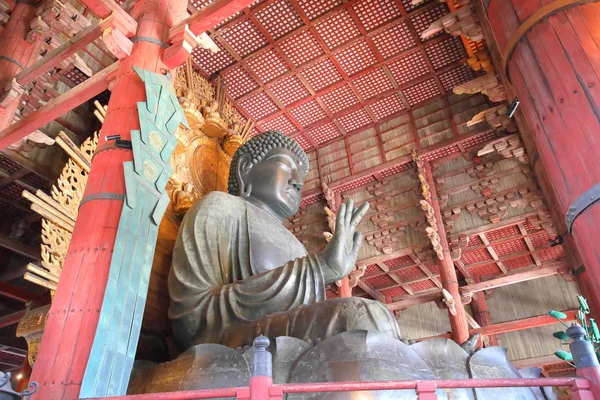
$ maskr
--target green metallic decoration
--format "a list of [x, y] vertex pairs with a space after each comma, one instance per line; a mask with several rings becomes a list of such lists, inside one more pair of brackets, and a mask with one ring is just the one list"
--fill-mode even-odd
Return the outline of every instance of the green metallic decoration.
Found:
[[180, 124], [189, 127], [168, 77], [134, 67], [135, 71], [145, 84], [147, 102], [138, 102], [140, 130], [131, 131], [133, 162], [123, 163], [125, 179], [126, 196], [121, 215], [105, 293], [96, 334], [82, 384], [80, 398], [87, 398], [125, 395], [134, 361], [142, 322], [159, 225], [170, 200], [164, 188], [173, 171], [169, 159], [177, 143], [175, 132]]
[[[585, 330], [585, 339], [592, 344], [598, 358], [600, 359], [600, 331], [596, 322], [592, 317], [588, 320], [587, 316], [590, 312], [590, 310], [586, 300], [582, 295], [577, 295], [577, 299], [579, 304], [579, 309], [577, 315], [577, 323]], [[566, 314], [553, 310], [547, 313], [549, 315], [555, 317], [561, 324], [567, 328], [570, 326], [562, 320], [567, 318]], [[568, 362], [573, 361], [573, 356], [569, 351], [559, 350], [554, 353], [560, 359]], [[558, 331], [553, 333], [553, 336], [561, 341], [561, 344], [566, 344], [564, 341], [571, 339], [565, 331]]]

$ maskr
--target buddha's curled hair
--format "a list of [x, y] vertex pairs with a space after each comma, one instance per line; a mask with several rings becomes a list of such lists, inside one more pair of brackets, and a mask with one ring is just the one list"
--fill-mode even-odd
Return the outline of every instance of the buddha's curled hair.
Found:
[[236, 171], [238, 162], [241, 155], [246, 154], [250, 154], [252, 164], [255, 165], [263, 159], [269, 151], [275, 148], [281, 148], [289, 150], [296, 155], [301, 162], [305, 173], [308, 173], [309, 167], [308, 157], [300, 145], [293, 139], [278, 131], [269, 131], [256, 135], [238, 149], [231, 160], [228, 184], [228, 193], [234, 195], [239, 195], [239, 186]]

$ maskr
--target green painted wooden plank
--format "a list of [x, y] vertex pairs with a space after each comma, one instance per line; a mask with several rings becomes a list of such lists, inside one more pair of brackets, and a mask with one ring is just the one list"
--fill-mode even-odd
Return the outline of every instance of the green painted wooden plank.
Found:
[[[173, 134], [179, 123], [188, 126], [170, 83], [163, 75], [134, 68], [146, 87], [147, 101], [137, 104], [141, 130], [132, 132], [132, 144], [135, 161], [124, 163], [126, 194], [126, 205], [123, 209], [117, 234], [117, 242], [112, 256], [108, 282], [96, 335], [82, 385], [80, 398], [125, 395], [139, 338], [159, 224], [169, 200], [164, 187], [172, 171], [169, 159], [176, 143]], [[148, 178], [146, 172], [147, 168], [156, 175]], [[150, 134], [153, 130], [158, 136], [151, 140]]]
[[[120, 268], [112, 268], [112, 265], [120, 264], [124, 255], [127, 242], [133, 237], [130, 231], [131, 224], [128, 217], [133, 214], [130, 212], [122, 212], [117, 233], [115, 245], [111, 259], [111, 266], [108, 277], [106, 289], [99, 318], [98, 326], [93, 343], [81, 388], [80, 397], [84, 398], [89, 397], [94, 397], [96, 387], [103, 384], [100, 380], [102, 379], [101, 371], [105, 363], [112, 361], [106, 359], [112, 355], [106, 352], [108, 346], [107, 342], [108, 330], [112, 321], [112, 314], [111, 312], [115, 305], [116, 287], [120, 272]], [[129, 185], [137, 191], [140, 185]], [[124, 211], [132, 209], [124, 208]], [[123, 164], [132, 164], [129, 162]], [[137, 196], [130, 196], [134, 198]]]
[[125, 270], [121, 275], [118, 286], [118, 292], [120, 296], [120, 303], [121, 307], [118, 314], [117, 312], [113, 321], [113, 328], [116, 332], [118, 339], [115, 344], [114, 348], [115, 354], [111, 368], [111, 373], [108, 388], [107, 386], [105, 396], [109, 396], [118, 395], [122, 388], [117, 384], [119, 380], [118, 377], [124, 373], [124, 368], [127, 356], [127, 350], [132, 324], [137, 294], [137, 286], [140, 280], [144, 264], [145, 253], [149, 231], [151, 226], [150, 221], [150, 213], [153, 208], [155, 202], [154, 198], [145, 193], [141, 193], [143, 200], [143, 206], [138, 208], [136, 217], [139, 221], [136, 239], [133, 249], [131, 248], [129, 262], [125, 265], [120, 266]]
[[[135, 179], [125, 179], [126, 199], [126, 205], [130, 208], [136, 208], [137, 198], [136, 194], [137, 192], [137, 184]], [[133, 162], [124, 162], [123, 164], [124, 172], [125, 177], [129, 175], [135, 174]]]
[[170, 198], [166, 190], [161, 196], [160, 200], [158, 201], [152, 214], [152, 221], [156, 226], [160, 225], [163, 216], [170, 201]]

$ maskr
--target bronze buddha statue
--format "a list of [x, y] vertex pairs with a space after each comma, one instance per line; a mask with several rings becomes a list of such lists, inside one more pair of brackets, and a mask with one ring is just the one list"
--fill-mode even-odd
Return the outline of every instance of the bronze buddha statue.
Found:
[[300, 206], [302, 186], [309, 167], [308, 158], [297, 142], [281, 133], [272, 131], [257, 135], [238, 149], [231, 162], [228, 193], [211, 192], [193, 206], [183, 219], [173, 253], [173, 260], [168, 283], [171, 301], [169, 311], [174, 336], [179, 345], [186, 349], [196, 344], [213, 343], [234, 347], [249, 345], [259, 333], [269, 337], [290, 336], [305, 340], [324, 339], [349, 330], [360, 329], [381, 331], [399, 339], [399, 329], [395, 319], [382, 303], [359, 298], [342, 298], [325, 301], [325, 285], [347, 276], [354, 269], [363, 235], [355, 229], [370, 206], [366, 203], [356, 210], [351, 200], [339, 208], [335, 235], [320, 254], [308, 254], [305, 248], [282, 224], [282, 220], [296, 214]]

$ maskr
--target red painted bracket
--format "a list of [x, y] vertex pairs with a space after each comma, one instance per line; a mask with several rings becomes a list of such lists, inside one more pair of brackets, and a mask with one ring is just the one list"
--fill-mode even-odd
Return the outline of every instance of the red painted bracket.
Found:
[[166, 49], [163, 56], [163, 62], [170, 70], [181, 65], [189, 58], [194, 48], [199, 45], [199, 40], [197, 36], [193, 34], [186, 23], [185, 25], [180, 25], [170, 30], [170, 36], [169, 38], [171, 46]]
[[102, 40], [108, 48], [108, 50], [120, 60], [130, 56], [133, 48], [133, 43], [127, 36], [128, 28], [122, 19], [112, 13], [111, 15], [100, 22], [100, 26], [103, 30], [102, 36]]
[[6, 82], [2, 91], [0, 94], [0, 108], [5, 109], [22, 95], [24, 91], [24, 87], [17, 82], [14, 78], [11, 82]]

